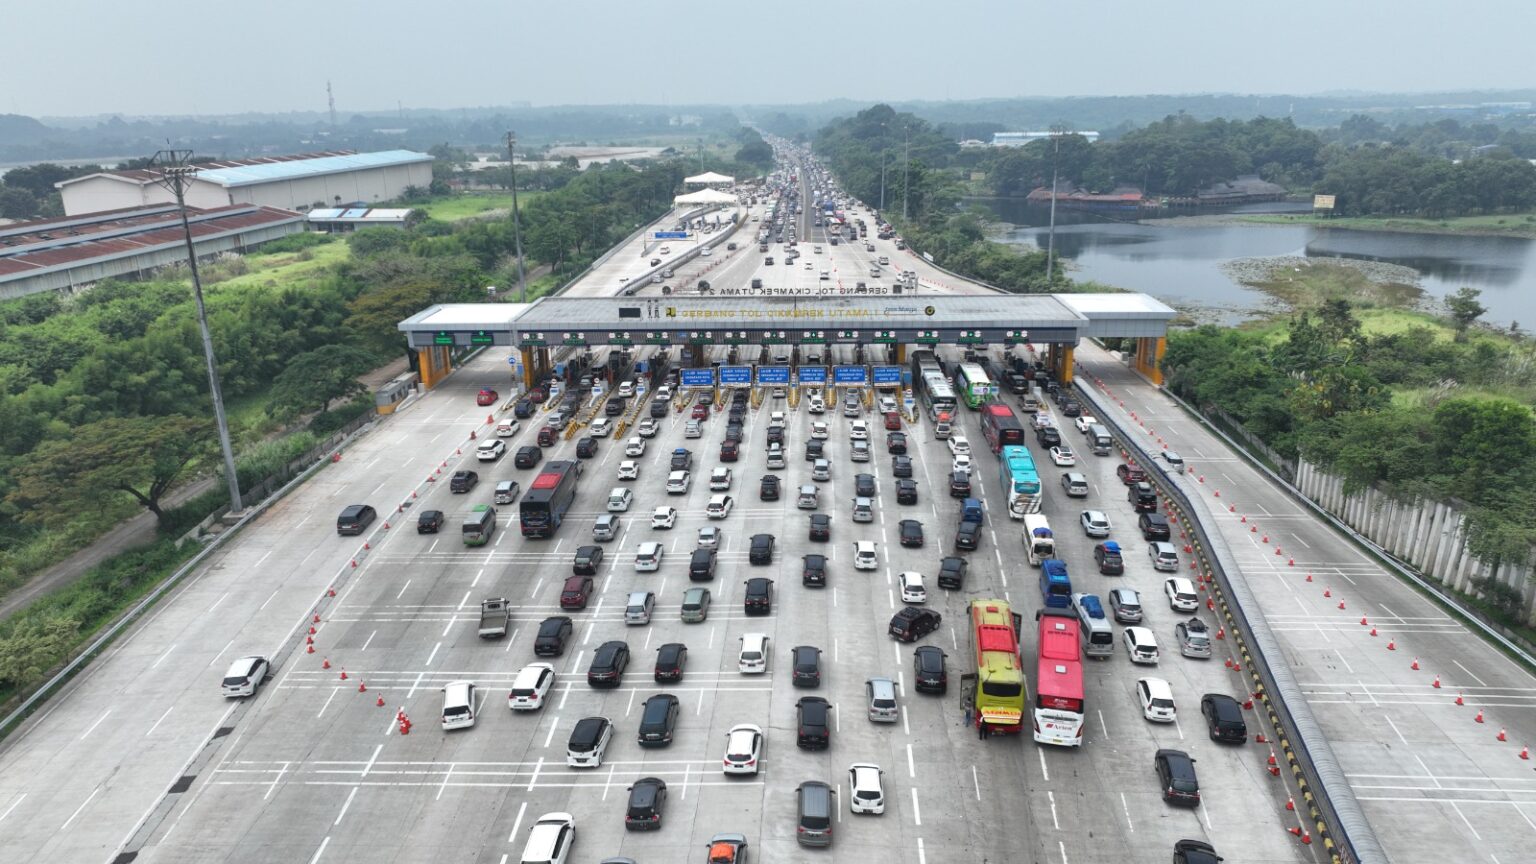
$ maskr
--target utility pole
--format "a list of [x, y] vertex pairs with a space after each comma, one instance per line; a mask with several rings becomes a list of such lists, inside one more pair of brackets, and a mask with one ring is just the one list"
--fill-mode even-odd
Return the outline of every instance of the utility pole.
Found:
[[903, 192], [903, 218], [905, 222], [909, 217], [909, 185], [910, 163], [910, 127], [904, 127], [905, 143], [904, 181]]
[[515, 132], [509, 131], [507, 135], [507, 144], [509, 159], [509, 170], [512, 199], [512, 216], [514, 228], [514, 239], [520, 303], [526, 303], [526, 284], [524, 259], [520, 236], [520, 217], [517, 200], [517, 190], [515, 176]]
[[190, 227], [185, 200], [185, 193], [198, 169], [186, 163], [192, 154], [192, 150], [163, 150], [156, 153], [151, 162], [160, 169], [158, 183], [170, 191], [176, 199], [181, 218], [193, 287], [197, 317], [203, 346], [217, 428], [224, 464], [232, 514], [237, 514], [244, 510], [233, 454], [201, 284], [196, 252]]
[[336, 125], [336, 114], [334, 98], [331, 82], [327, 80], [327, 93], [329, 112], [329, 116], [330, 124], [333, 130]]
[[1070, 133], [1066, 127], [1059, 125], [1055, 125], [1050, 128], [1050, 133], [1053, 143], [1053, 164], [1050, 206], [1050, 220], [1048, 236], [1047, 263], [1047, 286], [1051, 283], [1053, 274], [1054, 254], [1054, 236], [1058, 177], [1059, 143], [1061, 137]]

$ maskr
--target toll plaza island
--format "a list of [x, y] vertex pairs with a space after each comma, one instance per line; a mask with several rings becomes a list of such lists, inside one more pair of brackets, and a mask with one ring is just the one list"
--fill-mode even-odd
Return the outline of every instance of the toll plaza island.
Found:
[[[450, 372], [453, 351], [474, 346], [508, 346], [519, 350], [508, 362], [528, 388], [555, 368], [551, 350], [584, 349], [591, 346], [683, 348], [683, 366], [710, 367], [704, 346], [731, 346], [730, 363], [797, 366], [795, 381], [760, 380], [756, 383], [815, 384], [826, 381], [820, 358], [828, 346], [853, 346], [859, 363], [905, 363], [906, 347], [1034, 345], [1046, 358], [1054, 378], [1064, 383], [1071, 381], [1073, 348], [1081, 338], [1116, 337], [1136, 339], [1130, 365], [1158, 385], [1168, 323], [1177, 312], [1146, 294], [1070, 294], [927, 296], [545, 297], [530, 303], [445, 304], [433, 306], [399, 323], [418, 356], [422, 383], [430, 389]], [[839, 384], [867, 384], [846, 373]]]

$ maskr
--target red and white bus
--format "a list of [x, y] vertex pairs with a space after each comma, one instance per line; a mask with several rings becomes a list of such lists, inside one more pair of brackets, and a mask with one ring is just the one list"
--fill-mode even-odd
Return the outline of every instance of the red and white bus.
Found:
[[1038, 654], [1037, 676], [1033, 709], [1034, 739], [1037, 743], [1074, 747], [1081, 746], [1085, 719], [1085, 696], [1078, 620], [1067, 610], [1048, 609], [1037, 612], [1038, 632], [1037, 650]]
[[983, 434], [994, 454], [998, 454], [1004, 446], [1025, 446], [1024, 428], [1011, 407], [1001, 402], [992, 402], [982, 405], [980, 423]]

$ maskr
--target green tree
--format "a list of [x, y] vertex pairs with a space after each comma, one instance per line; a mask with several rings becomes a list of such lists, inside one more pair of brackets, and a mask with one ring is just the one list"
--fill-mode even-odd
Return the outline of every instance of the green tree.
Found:
[[367, 388], [357, 378], [376, 366], [376, 357], [365, 350], [343, 344], [331, 344], [290, 358], [286, 367], [272, 383], [272, 408], [279, 413], [301, 413], [312, 410], [324, 413], [328, 411], [332, 402], [359, 394]]
[[66, 659], [78, 635], [79, 621], [62, 615], [28, 616], [16, 622], [8, 635], [0, 639], [0, 685], [19, 686], [38, 680], [49, 670]]
[[38, 215], [39, 208], [38, 200], [33, 193], [24, 188], [15, 188], [5, 187], [0, 189], [0, 217], [21, 220], [30, 219]]
[[69, 438], [46, 441], [35, 449], [15, 473], [16, 485], [6, 500], [20, 511], [22, 521], [51, 527], [66, 525], [82, 511], [91, 512], [104, 493], [124, 492], [163, 521], [161, 499], [190, 463], [209, 452], [214, 438], [211, 423], [195, 417], [173, 416], [111, 418], [79, 426]]
[[1467, 330], [1473, 322], [1488, 310], [1480, 302], [1481, 291], [1468, 286], [1463, 286], [1447, 297], [1445, 301], [1450, 311], [1456, 330], [1456, 341], [1465, 341]]

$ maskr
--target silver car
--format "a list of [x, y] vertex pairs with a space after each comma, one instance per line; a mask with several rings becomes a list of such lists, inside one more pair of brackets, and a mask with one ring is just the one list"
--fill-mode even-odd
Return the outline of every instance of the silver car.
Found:
[[1183, 656], [1198, 658], [1209, 658], [1212, 654], [1211, 634], [1205, 622], [1199, 618], [1195, 617], [1176, 623], [1175, 634]]

